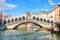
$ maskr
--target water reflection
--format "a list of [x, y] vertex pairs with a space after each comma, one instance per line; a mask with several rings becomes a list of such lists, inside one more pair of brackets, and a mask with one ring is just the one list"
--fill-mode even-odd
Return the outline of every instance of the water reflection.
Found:
[[6, 29], [6, 25], [4, 24], [0, 24], [0, 30], [5, 30]]
[[55, 34], [51, 34], [52, 40], [57, 40], [57, 35]]
[[36, 32], [30, 31], [32, 32], [28, 31], [27, 32], [25, 31], [21, 31], [17, 30], [19, 31], [15, 30], [8, 30], [4, 31], [0, 31], [0, 39], [3, 40], [59, 40], [60, 38], [60, 34], [55, 34], [48, 31], [42, 31]]

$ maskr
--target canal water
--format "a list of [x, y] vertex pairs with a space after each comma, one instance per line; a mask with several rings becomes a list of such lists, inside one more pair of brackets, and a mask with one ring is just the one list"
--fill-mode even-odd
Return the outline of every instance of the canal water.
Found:
[[55, 33], [52, 34], [51, 32], [47, 31], [37, 31], [39, 32], [33, 31], [25, 31], [13, 30], [8, 30], [4, 31], [0, 31], [0, 40], [60, 40], [60, 35], [58, 34], [53, 34]]

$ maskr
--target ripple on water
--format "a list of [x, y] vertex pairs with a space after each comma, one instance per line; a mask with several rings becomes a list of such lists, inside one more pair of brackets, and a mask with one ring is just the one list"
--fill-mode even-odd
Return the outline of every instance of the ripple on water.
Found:
[[11, 30], [6, 30], [8, 31], [4, 31], [0, 32], [0, 39], [3, 40], [52, 40], [51, 33], [47, 31], [43, 31], [35, 32], [29, 32], [23, 31]]

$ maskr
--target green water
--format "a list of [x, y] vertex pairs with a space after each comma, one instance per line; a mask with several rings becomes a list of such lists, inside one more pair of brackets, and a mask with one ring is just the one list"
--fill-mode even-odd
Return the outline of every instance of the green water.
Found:
[[0, 31], [0, 40], [60, 40], [60, 35], [58, 34], [52, 34], [52, 33], [48, 31], [44, 31], [34, 32], [36, 31], [32, 32], [31, 31], [29, 32], [23, 31], [11, 30], [7, 30], [5, 31]]

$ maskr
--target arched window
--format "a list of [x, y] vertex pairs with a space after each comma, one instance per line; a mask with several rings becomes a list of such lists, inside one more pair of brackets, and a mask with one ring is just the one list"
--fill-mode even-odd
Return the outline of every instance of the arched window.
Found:
[[53, 23], [53, 20], [51, 20], [51, 23]]
[[22, 16], [22, 20], [26, 19], [25, 18], [25, 16]]
[[44, 19], [44, 22], [46, 22], [46, 19]]
[[15, 22], [16, 21], [19, 19], [15, 18]]
[[50, 20], [47, 20], [47, 23], [50, 23]]
[[21, 17], [19, 17], [19, 20], [21, 20]]
[[39, 17], [37, 17], [38, 22], [39, 21]]
[[33, 16], [33, 19], [35, 19], [35, 16]]
[[44, 19], [40, 18], [40, 22], [41, 21]]
[[10, 21], [13, 22], [15, 20], [13, 19]]
[[8, 19], [8, 23], [10, 23], [10, 19]]

